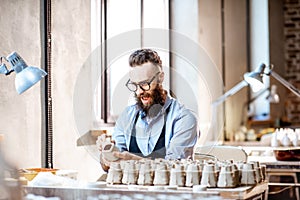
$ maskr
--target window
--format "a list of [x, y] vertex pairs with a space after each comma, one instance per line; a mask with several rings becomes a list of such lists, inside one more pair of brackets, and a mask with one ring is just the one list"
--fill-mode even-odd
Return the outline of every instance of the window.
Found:
[[[268, 17], [268, 1], [266, 0], [263, 1], [259, 0], [254, 0], [256, 1], [251, 1], [250, 6], [250, 12], [251, 10], [250, 17], [251, 21], [250, 28], [251, 32], [250, 33], [250, 37], [251, 47], [250, 51], [251, 59], [250, 57], [251, 66], [251, 70], [253, 70], [257, 67], [263, 63], [267, 64], [270, 63], [269, 56], [270, 58], [269, 51], [269, 35], [268, 28], [269, 30]], [[263, 116], [270, 113], [270, 103], [266, 99], [268, 93], [264, 92], [263, 95], [259, 96], [254, 102], [249, 105], [249, 111], [248, 115], [261, 118]], [[267, 87], [269, 87], [270, 83], [269, 77], [264, 76], [264, 82]], [[251, 93], [251, 98], [254, 98], [259, 94]]]
[[[93, 120], [99, 126], [106, 124], [114, 124], [118, 116], [126, 106], [131, 103], [131, 92], [125, 88], [125, 84], [128, 79], [128, 57], [133, 51], [139, 48], [154, 48], [162, 58], [165, 75], [164, 88], [169, 88], [169, 41], [167, 31], [162, 31], [169, 29], [169, 0], [91, 0], [91, 8], [92, 12], [91, 19], [91, 36], [92, 50], [99, 48], [102, 50], [98, 52], [99, 59], [94, 60], [96, 66], [102, 66], [96, 70], [101, 70], [101, 75], [97, 81], [97, 86], [94, 93], [94, 110], [95, 116]], [[152, 28], [154, 32], [161, 30], [162, 35], [158, 38], [163, 38], [158, 45], [153, 39], [152, 34]]]

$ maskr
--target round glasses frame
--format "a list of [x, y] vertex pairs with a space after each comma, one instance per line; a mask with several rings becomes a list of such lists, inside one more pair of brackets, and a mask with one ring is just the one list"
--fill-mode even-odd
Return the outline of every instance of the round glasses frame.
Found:
[[159, 72], [157, 73], [152, 77], [150, 81], [145, 81], [138, 83], [130, 82], [130, 79], [127, 81], [126, 86], [130, 91], [134, 92], [138, 91], [137, 90], [139, 86], [143, 91], [149, 91], [151, 87], [151, 84], [157, 76], [158, 75], [161, 73]]

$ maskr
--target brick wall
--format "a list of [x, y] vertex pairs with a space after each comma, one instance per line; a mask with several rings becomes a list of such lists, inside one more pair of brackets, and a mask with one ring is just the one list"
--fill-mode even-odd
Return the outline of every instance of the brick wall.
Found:
[[[296, 87], [300, 89], [300, 0], [284, 0], [284, 23], [285, 49], [285, 73], [286, 71], [285, 77], [288, 81]], [[287, 119], [294, 124], [300, 124], [300, 98], [288, 91], [285, 109]]]

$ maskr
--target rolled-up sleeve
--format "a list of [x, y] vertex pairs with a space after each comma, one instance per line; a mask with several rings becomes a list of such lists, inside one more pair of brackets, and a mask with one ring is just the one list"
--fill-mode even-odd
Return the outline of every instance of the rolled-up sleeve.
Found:
[[129, 142], [130, 140], [129, 139], [131, 135], [131, 129], [134, 113], [135, 113], [133, 108], [131, 107], [127, 107], [121, 114], [116, 122], [112, 136], [112, 138], [115, 142], [116, 146], [118, 147], [120, 151], [128, 151]]

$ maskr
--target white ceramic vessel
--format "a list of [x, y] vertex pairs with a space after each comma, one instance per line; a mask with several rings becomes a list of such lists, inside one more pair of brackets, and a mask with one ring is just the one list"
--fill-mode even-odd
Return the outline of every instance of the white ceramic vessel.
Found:
[[244, 164], [243, 165], [243, 166], [241, 174], [241, 185], [247, 185], [245, 186], [251, 185], [255, 185], [257, 183], [256, 176], [256, 170], [254, 168], [254, 164], [252, 163], [246, 163]]
[[169, 185], [170, 173], [165, 162], [159, 162], [161, 163], [157, 163], [156, 166], [154, 174], [154, 178], [153, 183], [155, 185]]
[[199, 185], [200, 183], [202, 172], [199, 165], [195, 163], [191, 163], [187, 165], [186, 174], [186, 181], [185, 185], [188, 187], [191, 187], [195, 185]]
[[201, 181], [201, 185], [203, 185], [207, 187], [217, 187], [217, 172], [215, 170], [215, 165], [213, 164], [206, 164], [203, 169]]
[[184, 167], [181, 163], [177, 163], [171, 168], [170, 173], [170, 180], [169, 185], [174, 186], [178, 186], [182, 187], [185, 186], [185, 178]]
[[154, 172], [151, 167], [151, 162], [149, 161], [145, 161], [147, 162], [141, 163], [140, 162], [139, 169], [137, 184], [140, 185], [152, 185], [153, 183]]
[[108, 171], [106, 182], [110, 184], [120, 184], [122, 183], [122, 179], [123, 173], [121, 168], [120, 163], [114, 162], [112, 162], [109, 170]]
[[114, 156], [113, 153], [115, 151], [119, 151], [119, 149], [113, 144], [115, 143], [112, 143], [108, 141], [104, 143], [102, 147], [102, 154], [105, 159], [112, 162], [112, 161], [116, 161], [120, 158]]
[[125, 184], [137, 184], [138, 174], [138, 170], [136, 169], [135, 160], [130, 160], [126, 162], [125, 161], [125, 165], [123, 171], [122, 183]]

